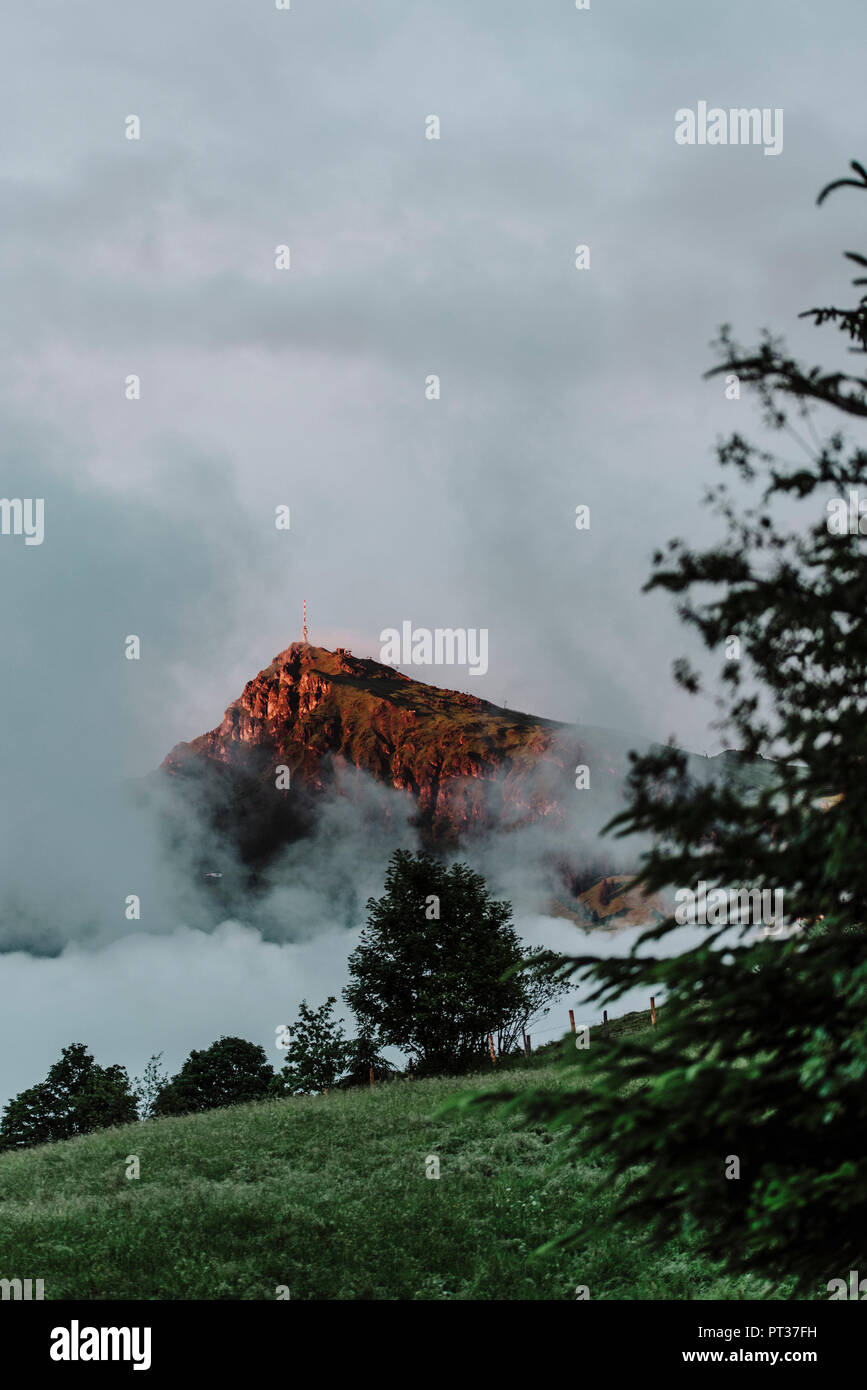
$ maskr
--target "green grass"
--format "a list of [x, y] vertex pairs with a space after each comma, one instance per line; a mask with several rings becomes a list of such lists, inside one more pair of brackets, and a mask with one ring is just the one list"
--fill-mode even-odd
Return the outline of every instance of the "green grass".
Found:
[[[414, 1080], [316, 1097], [274, 1101], [110, 1130], [0, 1157], [0, 1277], [44, 1278], [47, 1298], [272, 1299], [278, 1285], [288, 1285], [293, 1299], [567, 1300], [584, 1283], [593, 1299], [726, 1299], [762, 1296], [763, 1285], [719, 1275], [684, 1244], [648, 1252], [616, 1231], [591, 1247], [534, 1258], [534, 1248], [599, 1211], [589, 1193], [600, 1173], [582, 1166], [554, 1167], [555, 1142], [548, 1133], [486, 1111], [433, 1113], [454, 1092], [503, 1084], [489, 1073], [475, 1078]], [[562, 1067], [551, 1064], [521, 1068], [520, 1081], [554, 1087], [567, 1084]], [[425, 1178], [425, 1159], [434, 1153], [440, 1160], [440, 1179]], [[126, 1178], [126, 1158], [133, 1153], [141, 1160], [141, 1178]]]

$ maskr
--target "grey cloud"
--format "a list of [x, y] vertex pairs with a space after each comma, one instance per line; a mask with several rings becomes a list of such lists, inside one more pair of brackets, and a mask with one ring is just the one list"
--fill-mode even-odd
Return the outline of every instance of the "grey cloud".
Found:
[[[301, 597], [310, 599], [313, 639], [376, 656], [380, 629], [401, 623], [489, 628], [491, 671], [479, 681], [447, 668], [429, 678], [548, 717], [623, 728], [701, 750], [716, 746], [711, 708], [671, 688], [670, 661], [695, 649], [661, 597], [639, 595], [653, 549], [673, 534], [709, 539], [714, 527], [698, 506], [720, 432], [759, 433], [746, 399], [734, 406], [702, 378], [716, 326], [727, 319], [748, 342], [764, 324], [785, 331], [810, 360], [838, 360], [838, 345], [796, 321], [797, 310], [850, 293], [842, 250], [860, 248], [862, 210], [844, 195], [816, 210], [816, 191], [861, 151], [860, 0], [815, 7], [738, 0], [717, 10], [683, 0], [574, 7], [496, 0], [408, 6], [401, 0], [298, 0], [287, 14], [235, 0], [120, 6], [85, 0], [74, 7], [15, 5], [4, 27], [4, 170], [0, 193], [0, 418], [5, 496], [46, 497], [46, 543], [30, 550], [0, 537], [0, 613], [6, 681], [0, 705], [6, 798], [2, 860], [37, 951], [66, 950], [56, 961], [15, 962], [23, 1007], [49, 1009], [48, 979], [110, 1008], [114, 963], [131, 944], [107, 907], [135, 879], [158, 910], [136, 947], [158, 981], [181, 934], [214, 924], [166, 867], [149, 823], [127, 807], [118, 788], [154, 767], [173, 744], [213, 726], [250, 676], [299, 633]], [[674, 111], [699, 99], [785, 108], [785, 152], [774, 160], [753, 149], [679, 149], [673, 139]], [[309, 943], [317, 983], [339, 975], [331, 929], [350, 898], [321, 899], [317, 853], [291, 860], [262, 908], [261, 932], [321, 933], [328, 949]], [[198, 1045], [230, 1026], [221, 985], [202, 982], [196, 1028], [177, 1020], [170, 991], [151, 1048]], [[338, 883], [388, 846], [333, 825]], [[529, 912], [537, 910], [536, 847], [528, 837], [526, 881], [485, 860]], [[193, 971], [206, 954], [236, 960], [196, 934], [176, 948]], [[127, 631], [143, 635], [146, 659], [126, 664], [119, 645]], [[273, 271], [273, 246], [291, 244], [293, 271]], [[126, 373], [142, 374], [142, 401], [123, 401]], [[292, 505], [292, 532], [274, 532], [273, 507]], [[124, 116], [142, 116], [142, 143], [123, 140]], [[572, 269], [576, 243], [591, 244], [591, 271]], [[424, 376], [441, 374], [442, 400], [424, 401]], [[591, 504], [591, 532], [575, 532], [574, 507]], [[23, 926], [14, 917], [0, 946], [21, 947]], [[423, 139], [427, 114], [441, 115], [442, 140]]]

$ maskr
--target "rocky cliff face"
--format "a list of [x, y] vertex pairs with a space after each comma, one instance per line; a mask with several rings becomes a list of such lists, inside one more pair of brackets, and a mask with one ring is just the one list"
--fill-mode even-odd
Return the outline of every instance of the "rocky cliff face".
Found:
[[241, 696], [229, 706], [219, 726], [189, 743], [177, 744], [162, 765], [173, 778], [200, 777], [207, 767], [222, 784], [239, 779], [249, 791], [251, 778], [269, 798], [277, 795], [277, 768], [289, 767], [292, 791], [311, 797], [331, 789], [352, 797], [355, 783], [366, 773], [379, 783], [411, 793], [416, 803], [419, 823], [434, 841], [458, 839], [472, 829], [514, 826], [564, 816], [564, 799], [575, 793], [570, 756], [559, 732], [570, 727], [497, 707], [472, 695], [428, 686], [375, 661], [356, 658], [343, 648], [334, 652], [294, 642], [246, 685]]
[[[400, 833], [409, 812], [422, 844], [434, 850], [462, 846], [476, 835], [505, 833], [504, 853], [538, 866], [564, 914], [582, 921], [617, 915], [581, 899], [614, 876], [637, 868], [636, 852], [598, 833], [622, 805], [629, 750], [647, 751], [647, 741], [609, 730], [560, 723], [500, 708], [469, 694], [432, 687], [377, 662], [294, 642], [248, 683], [215, 729], [173, 749], [147, 783], [172, 793], [159, 799], [170, 845], [182, 849], [200, 874], [239, 858], [252, 884], [281, 848], [313, 832], [328, 796], [338, 796], [355, 806], [366, 827], [380, 817]], [[737, 785], [761, 785], [772, 765], [752, 762], [732, 752], [713, 759], [689, 755], [686, 763], [697, 780], [736, 775]], [[614, 904], [617, 912], [633, 910], [625, 901]]]

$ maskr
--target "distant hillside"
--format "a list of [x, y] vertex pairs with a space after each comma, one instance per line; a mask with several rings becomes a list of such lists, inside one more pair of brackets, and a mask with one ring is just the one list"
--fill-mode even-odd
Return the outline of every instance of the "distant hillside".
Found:
[[566, 917], [585, 927], [602, 927], [610, 929], [649, 925], [663, 920], [668, 913], [659, 894], [646, 895], [636, 888], [625, 890], [633, 875], [610, 875], [599, 880], [588, 889], [578, 894], [569, 902], [562, 893], [552, 901], [551, 915]]

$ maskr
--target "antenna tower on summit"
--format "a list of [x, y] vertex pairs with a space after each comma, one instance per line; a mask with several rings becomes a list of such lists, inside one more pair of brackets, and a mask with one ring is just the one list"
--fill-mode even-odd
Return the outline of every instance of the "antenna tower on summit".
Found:
[[303, 617], [302, 640], [304, 644], [308, 643], [307, 615], [306, 606], [306, 598], [303, 603]]

